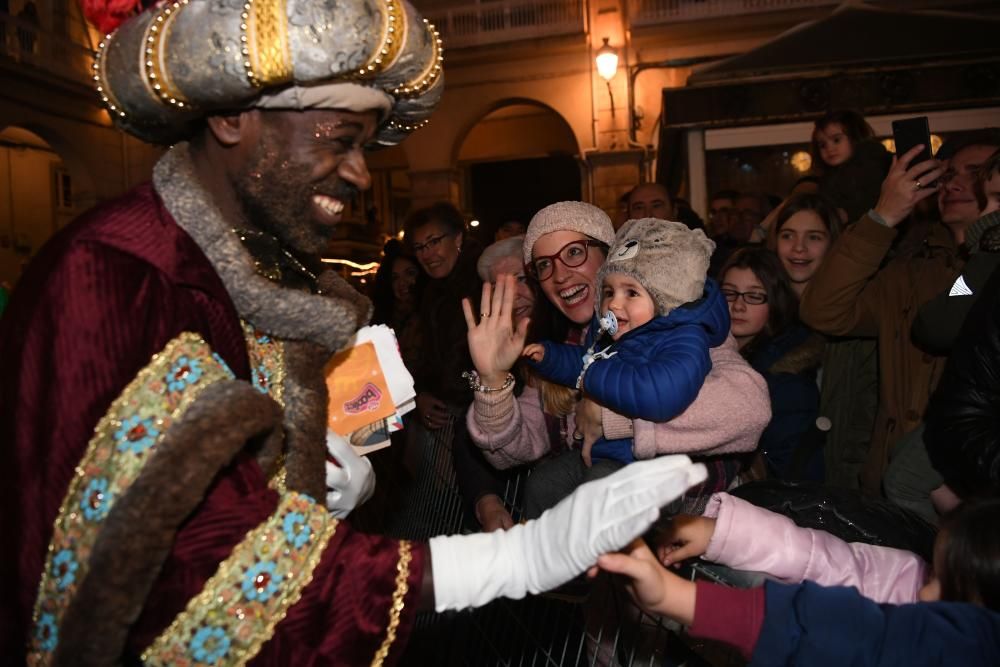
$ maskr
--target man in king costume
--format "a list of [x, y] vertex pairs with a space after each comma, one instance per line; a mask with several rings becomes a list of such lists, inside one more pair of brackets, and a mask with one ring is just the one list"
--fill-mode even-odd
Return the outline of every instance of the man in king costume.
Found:
[[0, 327], [0, 522], [14, 548], [5, 550], [0, 573], [0, 652], [6, 664], [373, 665], [397, 661], [419, 606], [456, 610], [553, 588], [591, 567], [599, 554], [622, 547], [651, 524], [662, 506], [704, 477], [704, 469], [679, 456], [629, 466], [618, 474], [587, 486], [539, 519], [501, 533], [433, 538], [427, 545], [360, 534], [338, 518], [352, 505], [328, 508], [321, 500], [352, 497], [350, 487], [327, 489], [325, 363], [370, 316], [370, 303], [317, 261], [351, 196], [370, 185], [363, 149], [371, 143], [394, 144], [425, 121], [442, 93], [441, 45], [433, 28], [403, 0], [179, 0], [128, 17], [128, 7], [88, 7], [90, 18], [107, 34], [95, 59], [94, 79], [111, 115], [124, 130], [146, 140], [173, 145], [155, 167], [153, 181], [88, 212], [52, 239], [25, 273]]

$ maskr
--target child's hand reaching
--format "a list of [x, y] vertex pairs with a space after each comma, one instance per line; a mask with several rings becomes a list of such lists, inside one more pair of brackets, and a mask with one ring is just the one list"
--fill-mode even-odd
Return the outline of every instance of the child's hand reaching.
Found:
[[665, 538], [657, 549], [657, 554], [661, 563], [665, 566], [669, 566], [690, 558], [703, 555], [707, 550], [710, 541], [714, 533], [716, 520], [701, 516], [677, 515], [672, 519], [670, 527], [665, 531]]
[[694, 582], [683, 579], [663, 567], [657, 562], [656, 558], [642, 539], [636, 539], [621, 553], [604, 554], [598, 558], [597, 567], [590, 570], [589, 575], [594, 576], [598, 567], [605, 571], [626, 576], [631, 580], [626, 586], [628, 591], [638, 605], [649, 613], [664, 615], [686, 625], [690, 625], [694, 618], [696, 587]]
[[540, 362], [544, 359], [545, 353], [544, 345], [536, 343], [526, 345], [522, 353], [522, 356], [528, 357], [536, 362]]

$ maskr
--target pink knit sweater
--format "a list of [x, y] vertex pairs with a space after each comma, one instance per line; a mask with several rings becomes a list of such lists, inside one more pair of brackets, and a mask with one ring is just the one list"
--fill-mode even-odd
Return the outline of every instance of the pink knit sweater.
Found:
[[[764, 379], [740, 356], [735, 340], [730, 336], [723, 344], [709, 351], [713, 365], [695, 401], [682, 414], [667, 422], [657, 423], [628, 419], [605, 409], [603, 419], [605, 437], [610, 438], [634, 438], [634, 454], [637, 459], [648, 459], [659, 455], [680, 453], [710, 455], [753, 451], [771, 416], [768, 390]], [[469, 433], [491, 464], [502, 470], [538, 460], [548, 452], [551, 446], [539, 392], [527, 386], [520, 396], [515, 399], [513, 389], [492, 393], [475, 392], [474, 401], [467, 414]], [[567, 439], [574, 431], [574, 417], [571, 413], [568, 418]]]

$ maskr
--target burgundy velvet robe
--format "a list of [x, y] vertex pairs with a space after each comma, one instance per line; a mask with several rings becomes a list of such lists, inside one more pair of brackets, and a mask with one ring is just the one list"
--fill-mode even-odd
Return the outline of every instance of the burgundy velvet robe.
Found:
[[[0, 324], [0, 532], [10, 545], [0, 556], [0, 655], [11, 664], [23, 662], [31, 625], [31, 616], [53, 523], [72, 476], [99, 419], [122, 390], [165, 344], [185, 330], [199, 333], [241, 379], [249, 380], [250, 372], [243, 335], [235, 308], [218, 275], [198, 246], [173, 220], [150, 184], [85, 214], [54, 238], [27, 269]], [[398, 542], [355, 532], [343, 521], [328, 545], [311, 582], [252, 663], [256, 665], [368, 665], [385, 636], [394, 584]], [[129, 651], [137, 656], [179, 613], [248, 531], [266, 519], [277, 505], [277, 494], [268, 489], [262, 471], [250, 457], [242, 457], [219, 474], [202, 505], [180, 529], [172, 551], [129, 639]], [[396, 661], [412, 627], [427, 550], [422, 546], [413, 549], [409, 592], [389, 663]]]

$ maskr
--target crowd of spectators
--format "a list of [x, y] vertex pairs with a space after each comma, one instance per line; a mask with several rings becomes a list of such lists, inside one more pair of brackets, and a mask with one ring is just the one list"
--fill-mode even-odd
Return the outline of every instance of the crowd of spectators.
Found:
[[[1000, 133], [992, 129], [954, 135], [930, 161], [914, 162], [918, 149], [894, 156], [886, 150], [862, 116], [841, 110], [817, 120], [811, 141], [816, 171], [798, 181], [783, 199], [720, 188], [708, 200], [706, 221], [659, 183], [641, 183], [623, 195], [615, 219], [590, 204], [566, 201], [544, 208], [527, 225], [512, 220], [498, 227], [494, 242], [479, 254], [457, 209], [442, 203], [410, 215], [404, 245], [393, 243], [376, 283], [376, 317], [395, 326], [417, 383], [419, 400], [412, 421], [424, 437], [445, 437], [452, 450], [460, 488], [474, 529], [503, 531], [516, 521], [503, 482], [511, 472], [529, 473], [520, 502], [526, 518], [538, 515], [572, 488], [636, 460], [680, 452], [707, 463], [710, 478], [665, 512], [672, 517], [657, 555], [665, 565], [700, 554], [738, 568], [771, 572], [782, 582], [853, 583], [865, 597], [882, 602], [951, 599], [995, 609], [1000, 561], [996, 529], [985, 542], [969, 536], [970, 515], [996, 517], [996, 503], [982, 500], [1000, 492], [1000, 434], [996, 431], [1000, 344], [997, 314], [1000, 246]], [[729, 310], [719, 337], [711, 340], [705, 373], [676, 413], [650, 415], [621, 396], [621, 386], [588, 371], [597, 337], [607, 332], [609, 249], [620, 256], [635, 219], [677, 220], [711, 241], [706, 258], [697, 294], [680, 308], [701, 308], [714, 293]], [[872, 556], [882, 570], [834, 564], [831, 577], [806, 553], [771, 554], [771, 544], [800, 542], [795, 524], [726, 494], [761, 479], [840, 488], [872, 502], [891, 502], [929, 527], [943, 526], [930, 565], [917, 555]], [[650, 343], [626, 345], [669, 313], [673, 305], [647, 323], [605, 339], [622, 351], [620, 367], [658, 368]], [[639, 548], [603, 565], [634, 577], [637, 588], [677, 584], [651, 572], [656, 556]], [[660, 283], [676, 284], [670, 257], [631, 274], [659, 306]], [[541, 359], [554, 350], [585, 358], [563, 378]], [[752, 547], [748, 524], [792, 536]], [[865, 549], [825, 533], [823, 553]], [[627, 456], [596, 455], [607, 442], [625, 446]], [[571, 343], [569, 347], [531, 345], [544, 340]], [[696, 538], [690, 527], [712, 524]], [[713, 527], [725, 518], [726, 534]]]

